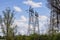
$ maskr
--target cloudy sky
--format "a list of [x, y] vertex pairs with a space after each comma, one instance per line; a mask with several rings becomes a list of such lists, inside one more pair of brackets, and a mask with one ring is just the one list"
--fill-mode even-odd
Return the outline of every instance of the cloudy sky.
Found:
[[50, 10], [47, 8], [47, 4], [46, 0], [0, 0], [0, 15], [2, 15], [2, 11], [6, 9], [8, 7], [10, 7], [10, 9], [15, 11], [15, 22], [14, 23], [18, 25], [18, 33], [25, 34], [27, 33], [28, 25], [28, 19], [29, 19], [28, 15], [29, 15], [28, 11], [25, 11], [29, 9], [29, 5], [30, 6], [33, 8], [35, 8], [33, 9], [39, 13], [39, 26], [40, 24], [39, 28], [40, 26], [40, 31], [41, 33], [45, 33], [47, 29], [47, 23], [48, 25], [47, 21], [49, 20], [49, 14]]

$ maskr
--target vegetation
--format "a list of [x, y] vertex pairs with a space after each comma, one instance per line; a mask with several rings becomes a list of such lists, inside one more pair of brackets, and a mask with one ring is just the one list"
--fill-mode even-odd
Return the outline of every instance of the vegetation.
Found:
[[[60, 40], [60, 33], [53, 35], [44, 35], [32, 34], [30, 36], [22, 35], [16, 35], [14, 40]], [[5, 37], [0, 37], [0, 39], [3, 39]]]
[[14, 31], [16, 27], [16, 25], [13, 25], [14, 19], [14, 12], [11, 12], [10, 8], [8, 8], [4, 11], [3, 12], [3, 17], [0, 18], [0, 21], [2, 22], [0, 22], [3, 34], [4, 34], [6, 40], [14, 40], [14, 36], [15, 32]]

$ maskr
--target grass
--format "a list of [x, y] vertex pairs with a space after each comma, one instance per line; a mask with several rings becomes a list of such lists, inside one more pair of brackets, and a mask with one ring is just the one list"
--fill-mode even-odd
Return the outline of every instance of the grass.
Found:
[[1, 40], [7, 40], [5, 39], [0, 39]]

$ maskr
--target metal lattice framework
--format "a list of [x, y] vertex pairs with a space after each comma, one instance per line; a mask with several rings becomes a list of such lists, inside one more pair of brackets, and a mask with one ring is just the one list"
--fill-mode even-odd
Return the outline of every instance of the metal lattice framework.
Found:
[[30, 7], [29, 10], [29, 25], [28, 30], [28, 34], [39, 33], [39, 21], [38, 17], [39, 17], [37, 12], [34, 12], [33, 8]]

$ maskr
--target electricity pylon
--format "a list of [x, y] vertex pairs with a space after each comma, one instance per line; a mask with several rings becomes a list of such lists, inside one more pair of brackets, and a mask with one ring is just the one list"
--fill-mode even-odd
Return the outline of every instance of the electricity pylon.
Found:
[[33, 8], [31, 6], [29, 9], [29, 22], [28, 31], [28, 35], [31, 34], [35, 33], [39, 33], [39, 21], [38, 17], [39, 17], [37, 12], [34, 12]]

